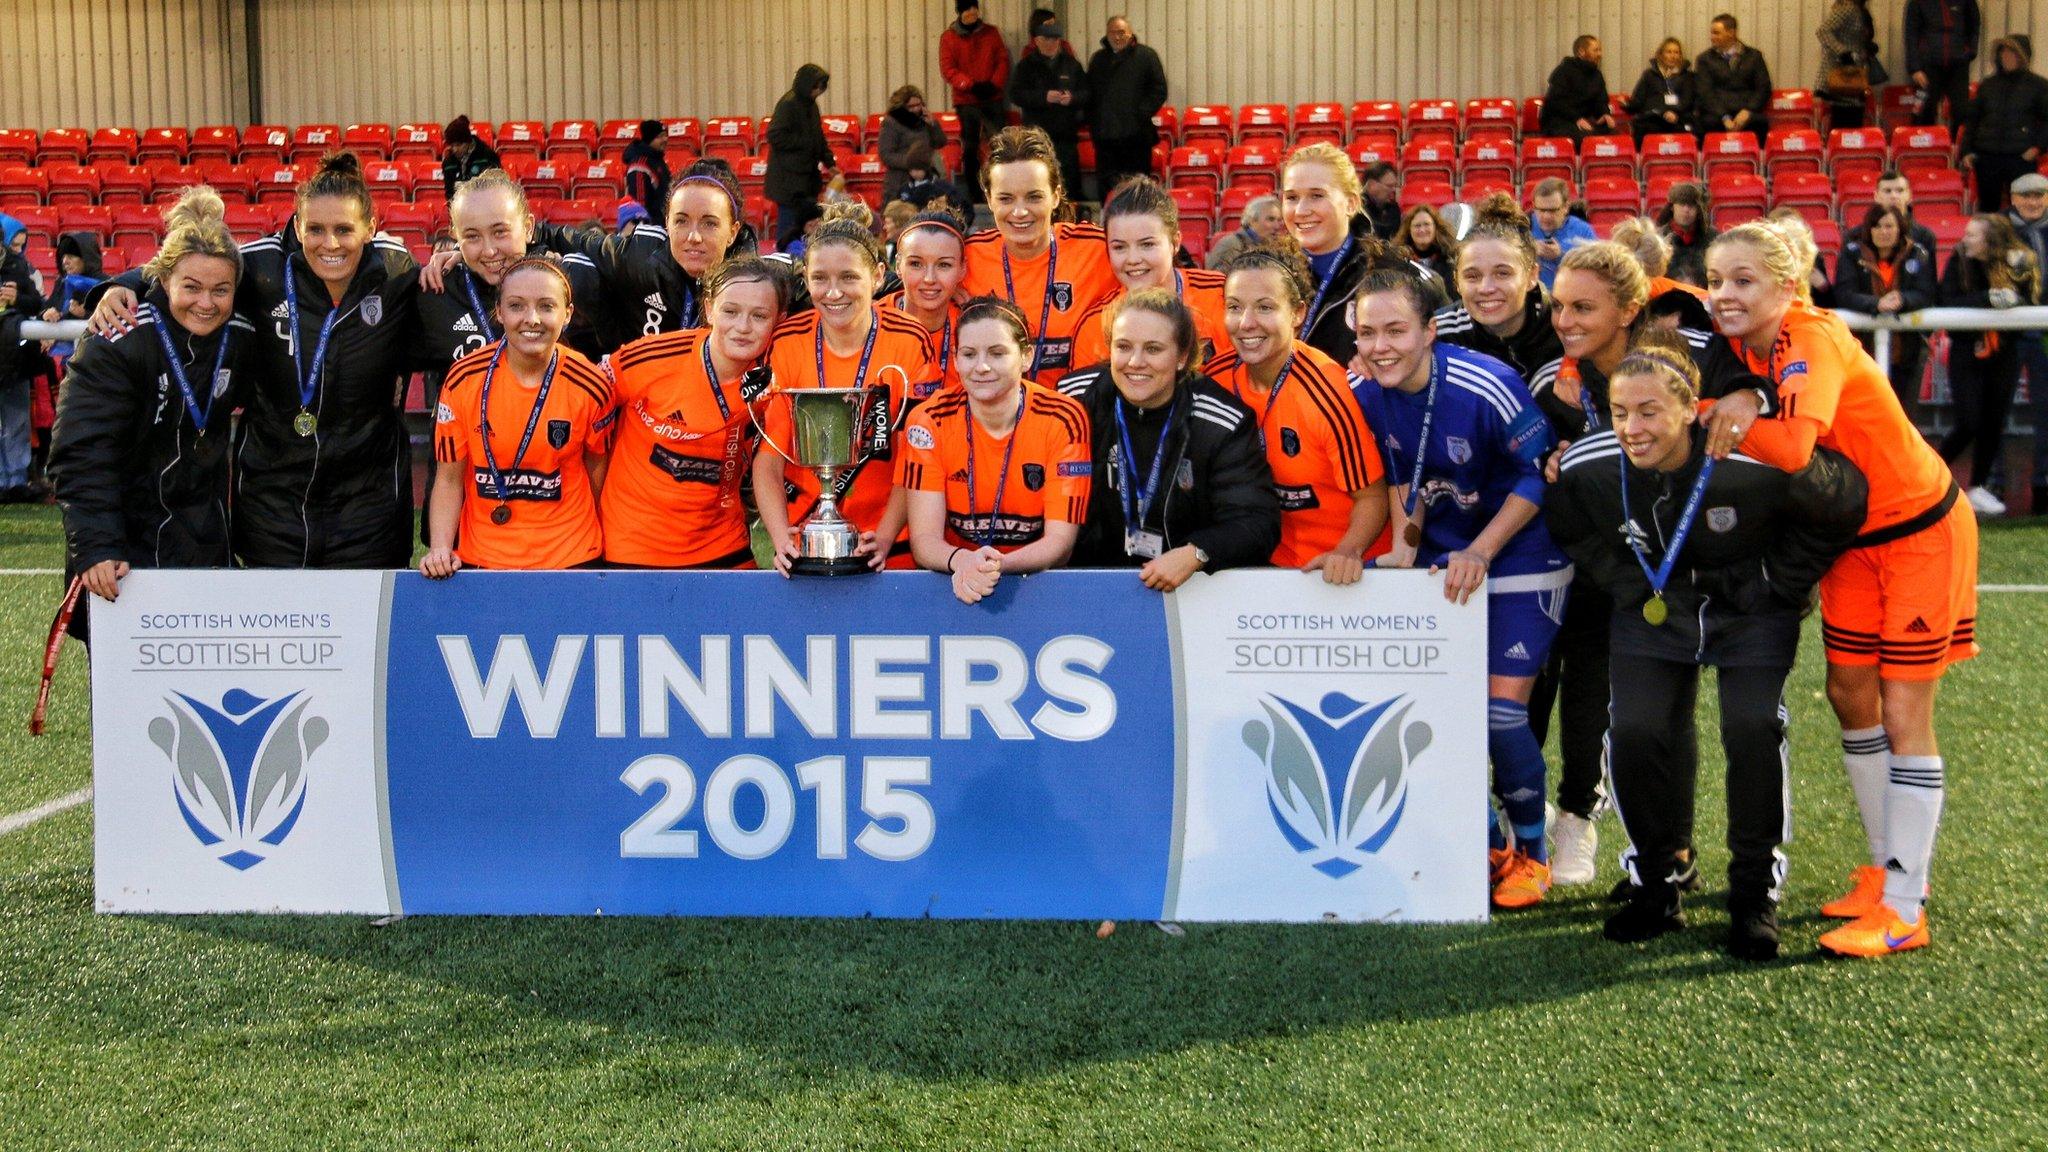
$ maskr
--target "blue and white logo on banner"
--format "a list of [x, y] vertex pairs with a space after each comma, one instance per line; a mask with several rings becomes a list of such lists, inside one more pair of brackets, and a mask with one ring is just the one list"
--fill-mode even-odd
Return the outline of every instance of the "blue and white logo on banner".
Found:
[[1245, 724], [1243, 742], [1266, 768], [1269, 808], [1284, 838], [1318, 870], [1335, 879], [1357, 870], [1386, 843], [1400, 821], [1406, 798], [1406, 767], [1430, 745], [1433, 735], [1429, 724], [1419, 721], [1402, 724], [1413, 705], [1396, 698], [1375, 704], [1358, 701], [1340, 692], [1329, 692], [1312, 711], [1273, 694], [1260, 701], [1269, 719]]
[[308, 791], [307, 763], [330, 734], [325, 718], [307, 713], [311, 702], [302, 691], [267, 700], [237, 688], [224, 693], [217, 707], [178, 692], [164, 698], [170, 713], [150, 719], [147, 736], [173, 764], [172, 791], [177, 810], [194, 837], [232, 868], [246, 870], [260, 863], [288, 838], [306, 803]]

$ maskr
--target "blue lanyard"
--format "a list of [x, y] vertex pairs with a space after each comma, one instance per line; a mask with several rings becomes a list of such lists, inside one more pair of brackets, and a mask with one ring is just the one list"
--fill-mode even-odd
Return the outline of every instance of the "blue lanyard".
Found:
[[1326, 295], [1338, 272], [1353, 247], [1354, 238], [1348, 235], [1343, 244], [1337, 251], [1336, 257], [1333, 261], [1329, 275], [1323, 278], [1310, 305], [1299, 330], [1298, 336], [1305, 339], [1322, 308]]
[[1717, 461], [1711, 456], [1706, 456], [1692, 490], [1660, 564], [1654, 572], [1645, 558], [1645, 553], [1626, 528], [1633, 518], [1629, 508], [1628, 489], [1628, 459], [1625, 451], [1620, 454], [1621, 486], [1621, 500], [1624, 519], [1623, 530], [1631, 551], [1651, 585], [1653, 598], [1661, 599], [1663, 591], [1668, 584], [1681, 550], [1692, 528], [1703, 501], [1707, 486]]
[[[869, 331], [866, 336], [857, 366], [855, 379], [850, 387], [857, 389], [864, 387], [880, 326], [879, 316], [871, 314]], [[825, 368], [825, 344], [824, 323], [821, 317], [815, 332], [814, 344], [817, 387], [822, 388], [827, 387]], [[706, 353], [708, 363], [708, 342]]]
[[[1281, 369], [1259, 418], [1258, 435], [1262, 451], [1266, 448], [1265, 424], [1271, 413], [1281, 392], [1290, 377], [1295, 354], [1291, 351]], [[1240, 400], [1244, 399], [1242, 391], [1234, 389]], [[1247, 367], [1247, 380], [1250, 380], [1250, 371]]]
[[723, 394], [722, 383], [714, 365], [710, 346], [710, 338], [708, 335], [700, 345], [703, 367], [709, 388], [724, 421], [730, 423], [732, 416], [729, 403]]
[[[1043, 354], [1043, 345], [1050, 318], [1057, 265], [1057, 239], [1050, 243], [1048, 254], [1048, 263], [1044, 287], [1040, 321], [1036, 331], [1032, 333], [1034, 341], [1032, 359], [1026, 376], [1036, 377]], [[1002, 264], [1007, 296], [1011, 303], [1017, 303], [1017, 296], [1013, 281], [1011, 259], [1006, 246], [1002, 254]]]
[[[491, 443], [491, 432], [488, 406], [493, 378], [503, 356], [505, 345], [501, 342], [494, 351], [481, 388], [480, 407], [480, 431], [486, 463], [500, 504], [508, 500], [503, 472], [499, 469]], [[518, 469], [530, 444], [546, 402], [559, 362], [559, 350], [552, 353], [511, 465], [514, 470]]]
[[[1007, 482], [1011, 460], [1017, 440], [1021, 438], [1021, 423], [1028, 394], [1028, 386], [1020, 383], [1020, 394], [1017, 412], [1004, 453], [1002, 467], [990, 512], [983, 532], [976, 541], [977, 547], [988, 547], [993, 536]], [[976, 488], [975, 448], [975, 422], [971, 407], [967, 411], [967, 454], [968, 520], [971, 525], [976, 519], [978, 502]]]
[[464, 270], [464, 284], [479, 331], [487, 342], [497, 340], [499, 335], [492, 326], [475, 287], [476, 276], [465, 265]]
[[329, 346], [330, 336], [342, 310], [339, 305], [332, 307], [323, 323], [313, 359], [312, 371], [309, 377], [301, 359], [299, 327], [299, 314], [294, 270], [287, 259], [284, 271], [284, 281], [291, 352], [294, 362], [301, 412], [309, 411], [312, 407]]
[[698, 295], [694, 288], [686, 284], [684, 291], [684, 304], [681, 328], [685, 330], [691, 330], [698, 327]]
[[1589, 385], [1575, 359], [1567, 358], [1560, 363], [1559, 379], [1568, 379], [1577, 386], [1579, 393], [1579, 405], [1586, 419], [1585, 434], [1589, 435], [1601, 429], [1602, 425]]
[[207, 382], [207, 405], [202, 409], [166, 328], [169, 318], [166, 309], [157, 313], [154, 325], [169, 370], [181, 393], [187, 409], [201, 437], [207, 430], [213, 397], [212, 389], [219, 379], [228, 349], [229, 339], [229, 324], [224, 323], [220, 335], [220, 343], [212, 373]]
[[1147, 477], [1142, 487], [1136, 487], [1135, 452], [1127, 427], [1123, 402], [1119, 399], [1113, 407], [1119, 435], [1123, 464], [1120, 496], [1127, 528], [1132, 531], [1141, 531], [1159, 484], [1163, 461], [1167, 453], [1167, 441], [1180, 398], [1176, 396], [1168, 411]]
[[1407, 496], [1404, 502], [1404, 517], [1413, 525], [1420, 495], [1429, 438], [1433, 427], [1434, 411], [1439, 381], [1439, 364], [1435, 352], [1432, 348], [1430, 375], [1421, 428], [1416, 447]]

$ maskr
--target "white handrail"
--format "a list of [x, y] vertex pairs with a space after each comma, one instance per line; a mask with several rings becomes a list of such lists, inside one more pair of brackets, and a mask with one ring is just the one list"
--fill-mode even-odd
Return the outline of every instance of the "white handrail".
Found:
[[35, 320], [24, 321], [21, 326], [20, 337], [25, 340], [46, 340], [75, 342], [83, 339], [87, 331], [87, 321], [80, 319], [50, 322]]
[[1873, 315], [1839, 309], [1835, 312], [1852, 330], [1874, 332], [1875, 358], [1888, 377], [1890, 371], [1892, 332], [2013, 330], [2024, 331], [2048, 331], [2048, 305], [1998, 309], [1936, 307], [1895, 315]]

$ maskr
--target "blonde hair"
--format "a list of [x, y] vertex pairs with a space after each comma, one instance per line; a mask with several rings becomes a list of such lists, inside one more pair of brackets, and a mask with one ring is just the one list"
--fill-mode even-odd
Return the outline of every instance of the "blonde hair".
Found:
[[178, 263], [188, 256], [206, 256], [227, 260], [235, 266], [237, 282], [243, 268], [239, 246], [225, 224], [224, 202], [218, 193], [208, 185], [197, 185], [187, 189], [162, 213], [166, 234], [157, 253], [142, 269], [147, 280], [160, 283], [168, 277]]
[[1783, 230], [1768, 221], [1751, 221], [1722, 232], [1709, 245], [1708, 256], [1725, 247], [1741, 244], [1751, 247], [1759, 256], [1765, 272], [1777, 281], [1794, 285], [1803, 300], [1811, 297], [1806, 281], [1806, 270], [1811, 267], [1810, 259], [1803, 267], [1798, 254]]
[[1690, 410], [1697, 402], [1701, 384], [1700, 372], [1687, 346], [1675, 334], [1655, 329], [1644, 333], [1615, 370], [1609, 382], [1622, 377], [1648, 376], [1662, 384], [1667, 394], [1681, 407]]
[[458, 214], [461, 206], [470, 195], [491, 191], [504, 191], [511, 195], [516, 215], [531, 224], [533, 215], [522, 186], [502, 169], [492, 168], [457, 184], [448, 205], [451, 218]]
[[1364, 201], [1363, 186], [1358, 174], [1345, 152], [1330, 142], [1320, 141], [1294, 149], [1284, 160], [1281, 167], [1281, 179], [1284, 188], [1287, 173], [1298, 165], [1305, 163], [1321, 164], [1331, 171], [1339, 189], [1350, 199], [1354, 213]]
[[1618, 306], [1625, 309], [1633, 306], [1639, 309], [1647, 304], [1649, 297], [1649, 277], [1630, 249], [1619, 242], [1610, 240], [1586, 243], [1566, 253], [1559, 263], [1560, 271], [1568, 269], [1586, 272], [1606, 283]]
[[861, 256], [871, 273], [879, 273], [883, 262], [883, 248], [872, 232], [873, 213], [864, 202], [857, 200], [834, 202], [825, 208], [819, 225], [807, 243], [805, 261], [807, 270], [813, 256], [825, 247], [835, 245], [851, 249]]
[[1773, 210], [1762, 223], [1779, 234], [1792, 253], [1799, 271], [1794, 281], [1798, 296], [1803, 302], [1812, 303], [1811, 286], [1807, 275], [1818, 266], [1819, 251], [1811, 227], [1796, 209], [1783, 207]]
[[1625, 248], [1632, 254], [1646, 276], [1653, 278], [1664, 276], [1668, 272], [1671, 256], [1670, 246], [1653, 218], [1639, 216], [1622, 220], [1612, 230], [1611, 241]]

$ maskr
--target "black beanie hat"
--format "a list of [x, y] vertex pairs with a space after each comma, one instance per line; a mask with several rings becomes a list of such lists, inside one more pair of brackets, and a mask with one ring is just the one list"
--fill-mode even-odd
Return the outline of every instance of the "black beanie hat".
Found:
[[665, 129], [661, 120], [647, 119], [640, 122], [638, 132], [640, 142], [649, 143], [664, 133]]
[[471, 119], [466, 115], [461, 115], [449, 123], [444, 130], [444, 143], [454, 145], [472, 142], [475, 138], [471, 126]]
[[970, 9], [979, 8], [980, 4], [979, 0], [955, 0], [956, 14], [963, 14]]

